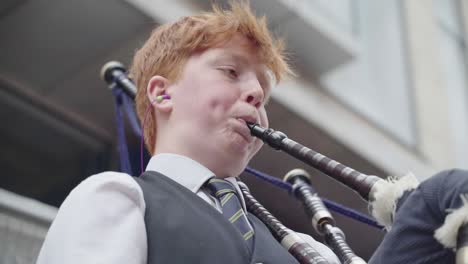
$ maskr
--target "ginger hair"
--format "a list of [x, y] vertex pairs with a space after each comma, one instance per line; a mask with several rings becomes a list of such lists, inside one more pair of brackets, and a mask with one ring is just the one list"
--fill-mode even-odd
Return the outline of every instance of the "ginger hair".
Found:
[[146, 112], [151, 103], [146, 94], [147, 85], [152, 76], [157, 75], [163, 76], [171, 82], [177, 81], [187, 61], [192, 54], [206, 50], [213, 47], [221, 45], [235, 35], [239, 33], [250, 41], [255, 49], [260, 60], [271, 72], [277, 83], [287, 75], [292, 73], [285, 56], [283, 42], [279, 39], [274, 38], [268, 29], [265, 17], [257, 18], [251, 10], [248, 1], [230, 1], [230, 9], [223, 9], [216, 5], [212, 5], [212, 11], [198, 15], [184, 17], [173, 23], [165, 24], [154, 29], [149, 38], [139, 50], [135, 53], [130, 71], [130, 75], [137, 87], [137, 92], [135, 100], [137, 113], [141, 123], [145, 122], [144, 131], [145, 144], [150, 153], [154, 155], [156, 135], [156, 123], [154, 111], [150, 111], [146, 121], [144, 120]]

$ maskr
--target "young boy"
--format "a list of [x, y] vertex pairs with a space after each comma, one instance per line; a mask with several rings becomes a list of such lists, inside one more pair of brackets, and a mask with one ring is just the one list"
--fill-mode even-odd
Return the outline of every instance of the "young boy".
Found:
[[[183, 18], [174, 23], [157, 27], [134, 58], [131, 74], [138, 88], [136, 99], [137, 111], [144, 127], [145, 143], [152, 156], [144, 174], [136, 179], [122, 173], [106, 172], [90, 177], [73, 190], [62, 205], [56, 218], [50, 229], [38, 259], [38, 263], [279, 263], [298, 263], [273, 237], [260, 221], [246, 211], [244, 201], [235, 178], [240, 174], [262, 145], [261, 141], [251, 136], [245, 122], [255, 122], [267, 128], [268, 122], [265, 106], [272, 86], [291, 71], [284, 58], [281, 44], [271, 37], [264, 20], [257, 20], [246, 3], [233, 3], [230, 10], [222, 10], [216, 7], [211, 13]], [[302, 236], [331, 263], [339, 263], [335, 255], [326, 247], [307, 236]]]

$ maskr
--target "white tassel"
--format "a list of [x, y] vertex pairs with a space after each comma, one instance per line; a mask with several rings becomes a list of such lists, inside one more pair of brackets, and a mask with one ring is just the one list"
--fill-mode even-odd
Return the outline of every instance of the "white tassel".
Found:
[[419, 182], [414, 175], [410, 171], [406, 175], [400, 178], [396, 177], [388, 177], [376, 190], [374, 195], [375, 199], [374, 201], [370, 203], [371, 213], [380, 225], [384, 226], [386, 230], [390, 230], [392, 226], [397, 204], [398, 200], [403, 194], [406, 191], [412, 190], [418, 187]]
[[447, 209], [451, 212], [446, 217], [443, 225], [435, 231], [434, 237], [446, 248], [454, 249], [456, 248], [458, 231], [460, 227], [468, 223], [468, 194], [459, 195], [463, 202], [463, 206], [457, 209]]

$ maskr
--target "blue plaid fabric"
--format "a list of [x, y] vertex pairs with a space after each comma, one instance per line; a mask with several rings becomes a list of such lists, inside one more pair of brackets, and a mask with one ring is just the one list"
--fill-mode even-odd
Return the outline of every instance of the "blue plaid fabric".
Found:
[[414, 190], [405, 192], [398, 202], [394, 221], [391, 229], [385, 236], [383, 240], [369, 261], [368, 264], [387, 264], [400, 263], [405, 264], [409, 263], [414, 264], [451, 264], [456, 263], [456, 258], [454, 250], [445, 247], [438, 241], [434, 238], [434, 231], [441, 227], [450, 211], [449, 209], [456, 209], [460, 208], [464, 205], [461, 195], [468, 193], [468, 171], [457, 169], [441, 172], [425, 180]]
[[214, 195], [219, 201], [221, 205], [224, 217], [234, 225], [241, 234], [246, 241], [251, 252], [253, 248], [253, 241], [254, 231], [249, 224], [246, 216], [242, 207], [237, 193], [233, 185], [227, 181], [221, 179], [213, 178], [208, 181], [206, 185], [211, 191]]

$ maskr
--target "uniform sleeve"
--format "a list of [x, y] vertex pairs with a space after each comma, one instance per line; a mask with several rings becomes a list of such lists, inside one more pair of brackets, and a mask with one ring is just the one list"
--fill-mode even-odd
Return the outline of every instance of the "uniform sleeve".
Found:
[[318, 252], [322, 255], [322, 257], [326, 259], [330, 264], [341, 264], [341, 263], [338, 258], [329, 247], [317, 241], [313, 238], [310, 236], [306, 234], [296, 232], [302, 239]]
[[94, 263], [146, 263], [147, 255], [147, 240], [144, 220], [145, 204], [142, 191], [138, 184], [127, 174], [112, 172], [106, 172], [89, 177], [73, 190], [62, 204], [49, 230], [37, 260], [37, 264], [60, 264], [67, 263], [71, 264]]

